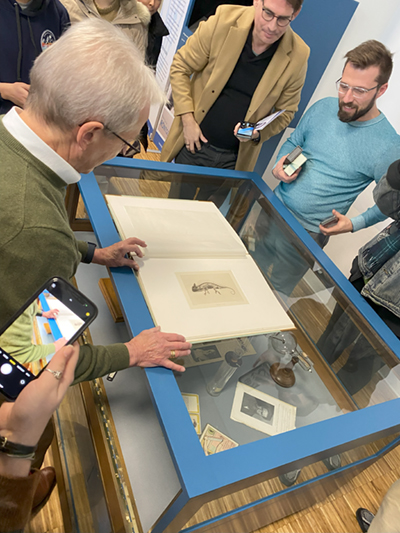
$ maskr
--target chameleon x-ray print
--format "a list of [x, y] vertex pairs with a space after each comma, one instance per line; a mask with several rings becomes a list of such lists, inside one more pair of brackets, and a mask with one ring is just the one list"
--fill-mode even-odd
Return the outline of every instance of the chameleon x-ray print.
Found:
[[201, 272], [192, 272], [176, 273], [176, 274], [185, 296], [191, 309], [249, 304], [231, 271], [203, 271]]

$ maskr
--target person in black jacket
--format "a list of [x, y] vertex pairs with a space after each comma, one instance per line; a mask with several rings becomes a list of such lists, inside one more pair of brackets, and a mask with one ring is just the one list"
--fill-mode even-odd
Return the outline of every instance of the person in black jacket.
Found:
[[148, 43], [146, 51], [146, 60], [149, 65], [155, 68], [156, 66], [161, 49], [163, 37], [168, 36], [169, 32], [162, 19], [158, 11], [161, 1], [162, 0], [138, 0], [149, 9], [151, 20], [148, 29]]
[[29, 91], [29, 73], [35, 59], [39, 54], [59, 38], [68, 26], [70, 21], [67, 11], [58, 0], [2, 0], [0, 6], [0, 115], [5, 114], [15, 105], [23, 107]]
[[[147, 64], [155, 69], [161, 49], [163, 37], [168, 36], [169, 32], [162, 19], [158, 11], [161, 1], [162, 0], [138, 0], [147, 7], [151, 15], [150, 23], [148, 29], [148, 43], [146, 51], [146, 60]], [[139, 139], [146, 151], [148, 146], [148, 127], [146, 122], [140, 133]]]

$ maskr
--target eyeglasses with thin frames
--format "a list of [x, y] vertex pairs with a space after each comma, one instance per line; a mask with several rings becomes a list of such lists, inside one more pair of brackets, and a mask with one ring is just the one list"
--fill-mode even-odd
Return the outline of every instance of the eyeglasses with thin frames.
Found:
[[138, 153], [140, 153], [140, 144], [139, 147], [135, 146], [124, 139], [118, 134], [106, 126], [104, 126], [107, 130], [120, 140], [130, 148], [126, 151], [125, 156], [131, 157]]
[[343, 95], [346, 94], [350, 90], [351, 90], [352, 96], [356, 99], [361, 99], [364, 97], [371, 91], [379, 88], [380, 86], [379, 84], [369, 89], [361, 87], [353, 87], [341, 81], [342, 78], [339, 78], [336, 82], [336, 87], [339, 93]]
[[272, 21], [275, 17], [277, 21], [277, 25], [281, 27], [286, 27], [291, 21], [293, 17], [293, 15], [289, 17], [278, 16], [276, 15], [271, 11], [267, 8], [264, 7], [264, 1], [262, 1], [262, 15], [264, 20], [268, 22]]
[[[106, 129], [112, 134], [129, 147], [130, 148], [126, 151], [125, 156], [130, 157], [132, 157], [137, 154], [141, 152], [139, 141], [137, 140], [138, 145], [136, 146], [130, 143], [124, 139], [118, 134], [105, 125], [103, 124], [104, 128]], [[82, 124], [79, 124], [79, 127], [83, 126], [84, 123], [80, 123]]]

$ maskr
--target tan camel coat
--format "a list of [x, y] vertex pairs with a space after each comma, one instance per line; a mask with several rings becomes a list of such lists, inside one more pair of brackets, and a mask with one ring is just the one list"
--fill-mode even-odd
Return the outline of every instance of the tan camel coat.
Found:
[[[216, 14], [200, 24], [196, 31], [176, 54], [171, 67], [170, 76], [174, 102], [175, 118], [161, 153], [161, 161], [172, 161], [184, 145], [182, 126], [180, 115], [192, 112], [199, 125], [224, 88], [236, 64], [244, 46], [254, 19], [254, 7], [223, 5], [218, 7]], [[263, 142], [280, 132], [288, 126], [297, 110], [306, 74], [309, 49], [302, 39], [289, 27], [283, 37], [254, 94], [244, 120], [255, 122], [275, 111], [283, 109], [287, 110], [261, 132], [261, 141], [257, 144], [252, 142], [240, 143], [236, 169], [253, 171]]]

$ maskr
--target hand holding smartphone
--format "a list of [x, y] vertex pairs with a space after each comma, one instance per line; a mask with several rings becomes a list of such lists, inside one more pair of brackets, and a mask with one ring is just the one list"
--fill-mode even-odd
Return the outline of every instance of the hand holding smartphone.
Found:
[[[62, 278], [51, 278], [39, 289], [32, 296], [0, 331], [0, 392], [13, 401], [25, 386], [39, 375], [50, 360], [53, 354], [45, 359], [35, 360], [34, 348], [38, 345], [32, 343], [32, 332], [39, 336], [43, 344], [53, 344], [56, 351], [64, 344], [72, 344], [84, 331], [97, 315], [97, 308], [90, 300], [71, 284]], [[58, 311], [55, 318], [42, 318], [36, 311], [40, 309], [45, 312], [57, 309]], [[33, 362], [29, 371], [24, 365], [25, 361]], [[62, 337], [65, 342], [59, 342]], [[45, 324], [51, 328], [44, 328]]]
[[287, 155], [283, 163], [283, 167], [284, 171], [288, 176], [292, 176], [305, 162], [307, 159], [302, 152], [303, 152], [302, 148], [298, 145]]
[[255, 123], [247, 122], [241, 122], [241, 123], [238, 130], [236, 134], [237, 137], [244, 139], [251, 139], [252, 137], [255, 126]]
[[329, 228], [335, 226], [338, 222], [339, 220], [337, 216], [335, 215], [333, 215], [322, 221], [320, 225], [326, 228]]

